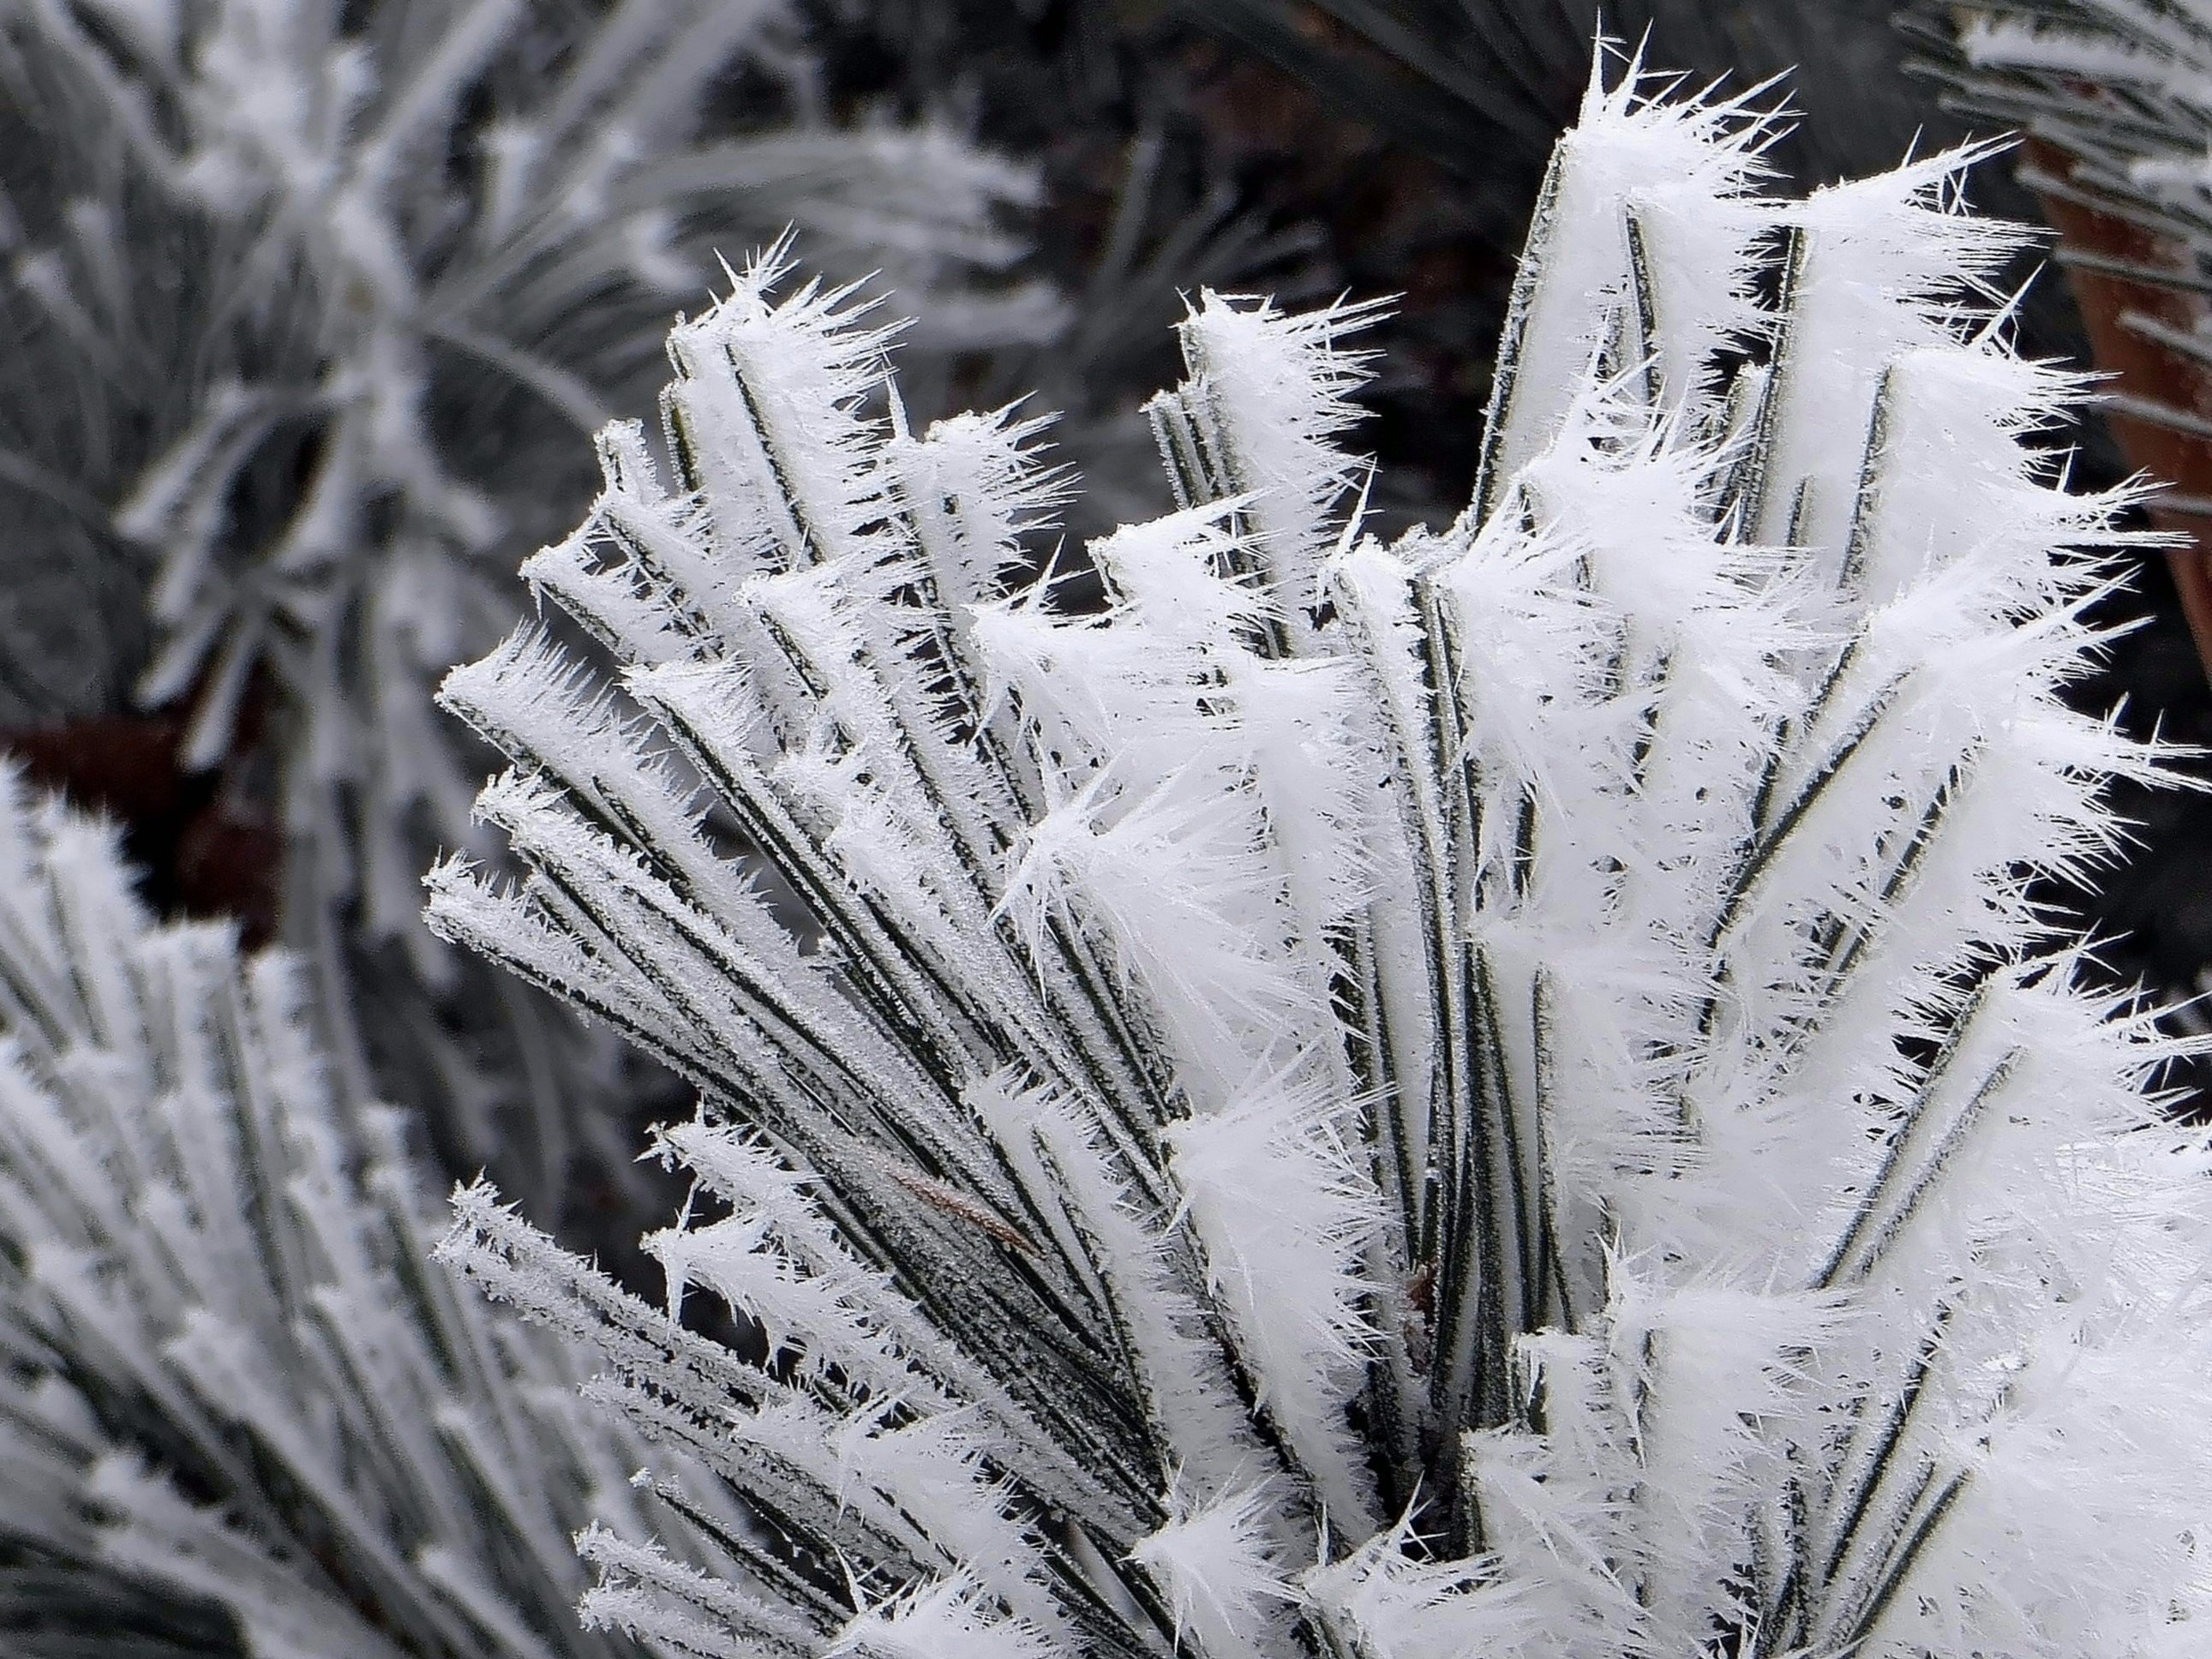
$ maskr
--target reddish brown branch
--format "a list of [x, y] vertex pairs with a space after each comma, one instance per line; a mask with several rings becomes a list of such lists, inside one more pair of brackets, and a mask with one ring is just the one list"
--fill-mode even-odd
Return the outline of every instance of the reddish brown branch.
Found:
[[2027, 146], [2027, 182], [2046, 184], [2038, 193], [2045, 212], [2069, 251], [2090, 256], [2064, 266], [2099, 368], [2112, 379], [2115, 404], [2106, 411], [2108, 422], [2129, 464], [2175, 489], [2166, 505], [2153, 505], [2150, 516], [2159, 528], [2189, 537], [2189, 544], [2168, 549], [2168, 564], [2201, 658], [2212, 676], [2212, 560], [2202, 540], [2212, 526], [2212, 365], [2155, 337], [2160, 333], [2197, 335], [2212, 313], [2212, 303], [2191, 289], [2122, 274], [2126, 268], [2173, 274], [2179, 282], [2194, 282], [2197, 276], [2184, 244], [2087, 204], [2071, 192], [2046, 187], [2069, 179], [2072, 167], [2062, 150], [2035, 140]]

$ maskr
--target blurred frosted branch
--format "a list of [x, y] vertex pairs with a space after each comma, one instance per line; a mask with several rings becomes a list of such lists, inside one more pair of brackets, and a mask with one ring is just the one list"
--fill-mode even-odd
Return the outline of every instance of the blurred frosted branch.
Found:
[[[570, 1534], [593, 1522], [657, 1532], [696, 1564], [721, 1563], [702, 1532], [628, 1482], [637, 1467], [677, 1468], [573, 1397], [582, 1373], [563, 1347], [459, 1294], [428, 1261], [433, 1223], [398, 1113], [351, 1109], [333, 1096], [299, 964], [276, 956], [243, 960], [222, 926], [155, 927], [132, 897], [107, 828], [29, 799], [9, 769], [0, 771], [0, 1627], [10, 1652], [161, 1653], [196, 1639], [219, 1652], [230, 1641], [192, 1602], [220, 1607], [250, 1654], [359, 1656], [621, 1653], [577, 1632], [570, 1606], [585, 1585]], [[692, 1499], [730, 1520], [708, 1486]]]
[[[469, 845], [470, 758], [429, 706], [435, 676], [495, 637], [515, 602], [514, 566], [588, 496], [575, 436], [648, 398], [669, 316], [705, 292], [718, 252], [737, 258], [796, 228], [816, 258], [941, 307], [946, 327], [918, 334], [913, 350], [947, 353], [1042, 340], [1060, 326], [1058, 301], [1012, 272], [1035, 179], [936, 125], [830, 126], [814, 109], [805, 40], [780, 3], [413, 0], [350, 10], [321, 1], [133, 5], [10, 0], [0, 9], [0, 105], [12, 121], [13, 279], [0, 285], [14, 333], [6, 416], [27, 431], [0, 472], [35, 498], [31, 526], [64, 595], [87, 595], [82, 617], [22, 612], [31, 638], [0, 658], [20, 672], [99, 676], [81, 657], [128, 658], [137, 591], [153, 635], [137, 699], [185, 714], [182, 768], [220, 773], [222, 793], [280, 804], [288, 925], [344, 1011], [361, 1002], [374, 1029], [337, 1033], [352, 1093], [371, 1087], [364, 1054], [430, 1114], [441, 1150], [463, 1168], [494, 1161], [533, 1192], [559, 1189], [578, 1138], [620, 1167], [626, 1135], [610, 1121], [614, 1060], [547, 1005], [527, 1010], [440, 950], [415, 921], [414, 873], [434, 848]], [[528, 1073], [517, 1049], [551, 1042], [551, 1063]], [[343, 988], [365, 971], [380, 981], [366, 1000]], [[100, 627], [125, 636], [112, 651], [86, 642]], [[271, 758], [242, 740], [258, 726]]]

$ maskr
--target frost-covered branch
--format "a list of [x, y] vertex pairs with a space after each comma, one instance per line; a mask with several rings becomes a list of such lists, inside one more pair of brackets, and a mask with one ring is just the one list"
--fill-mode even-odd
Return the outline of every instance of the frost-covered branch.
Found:
[[[1009, 586], [1061, 489], [1011, 414], [908, 429], [855, 299], [762, 260], [672, 336], [662, 438], [606, 428], [600, 501], [526, 574], [597, 646], [571, 651], [534, 622], [446, 682], [444, 702], [510, 761], [477, 803], [526, 872], [510, 879], [452, 857], [429, 875], [431, 926], [588, 1010], [694, 1082], [702, 1113], [665, 1142], [696, 1192], [655, 1250], [678, 1299], [710, 1295], [766, 1333], [767, 1358], [659, 1340], [607, 1285], [472, 1188], [442, 1254], [496, 1294], [605, 1352], [593, 1398], [720, 1470], [778, 1541], [780, 1640], [809, 1653], [1263, 1656], [2126, 1655], [2166, 1650], [2203, 1605], [2197, 1547], [2212, 1480], [2203, 1146], [2160, 1121], [2149, 1080], [2175, 1050], [2136, 1010], [2091, 994], [2034, 887], [2110, 857], [2109, 780], [2154, 778], [2158, 758], [2057, 697], [2100, 641], [2087, 613], [2133, 538], [2033, 447], [2079, 386], [2008, 349], [1994, 283], [2021, 234], [1964, 212], [1960, 152], [1794, 200], [1769, 193], [1769, 119], [1745, 103], [1643, 97], [1633, 70], [1592, 88], [1555, 156], [1520, 270], [1471, 509], [1386, 546], [1362, 530], [1363, 463], [1344, 447], [1363, 317], [1201, 296], [1182, 330], [1189, 378], [1152, 408], [1180, 508], [1091, 543], [1109, 607], [1076, 615], [1045, 584]], [[757, 1610], [617, 1565], [608, 1594], [699, 1619], [698, 1652], [756, 1652]], [[808, 912], [795, 932], [752, 876], [767, 860]]]
[[[465, 844], [477, 756], [434, 712], [436, 678], [496, 640], [517, 604], [514, 564], [584, 507], [592, 486], [581, 434], [651, 399], [669, 316], [717, 267], [795, 228], [830, 266], [945, 303], [922, 341], [940, 352], [1039, 339], [1057, 325], [1056, 301], [1011, 271], [1034, 178], [937, 126], [834, 125], [819, 115], [797, 21], [782, 1], [411, 0], [350, 10], [331, 3], [112, 4], [9, 0], [0, 9], [16, 201], [1, 233], [15, 262], [0, 295], [20, 351], [9, 401], [54, 428], [18, 471], [58, 473], [108, 562], [136, 563], [154, 637], [138, 701], [188, 714], [180, 762], [247, 797], [280, 796], [289, 929], [366, 1031], [335, 1033], [356, 1093], [365, 1070], [430, 1114], [443, 1151], [464, 1169], [490, 1160], [534, 1196], [568, 1184], [572, 1146], [623, 1159], [627, 1135], [605, 1133], [608, 1062], [528, 994], [469, 984], [416, 921], [416, 876], [434, 847]], [[337, 970], [366, 949], [382, 951], [368, 993]], [[506, 1149], [536, 1143], [538, 1171]]]
[[[109, 828], [33, 799], [0, 768], [0, 1597], [26, 1652], [126, 1651], [134, 1633], [118, 1621], [136, 1580], [222, 1607], [250, 1654], [347, 1656], [620, 1654], [626, 1645], [580, 1633], [572, 1607], [586, 1579], [571, 1540], [584, 1527], [606, 1559], [658, 1532], [671, 1573], [737, 1571], [709, 1540], [735, 1517], [698, 1470], [680, 1510], [629, 1486], [641, 1465], [669, 1481], [683, 1468], [576, 1399], [577, 1357], [453, 1285], [428, 1259], [434, 1224], [395, 1112], [347, 1113], [333, 1097], [297, 964], [278, 955], [242, 960], [226, 927], [154, 927], [132, 896]], [[173, 1609], [144, 1637], [180, 1636], [191, 1621]]]

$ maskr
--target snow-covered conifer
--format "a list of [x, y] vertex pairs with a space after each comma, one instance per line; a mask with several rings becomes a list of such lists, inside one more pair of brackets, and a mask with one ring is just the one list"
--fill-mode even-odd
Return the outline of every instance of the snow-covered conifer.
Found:
[[[2212, 82], [2212, 23], [2197, 3], [2166, 4], [2153, 0], [2007, 0], [2001, 5], [1916, 6], [1905, 15], [1933, 56], [1919, 67], [1940, 78], [1951, 103], [2020, 131], [2035, 145], [2024, 177], [2049, 204], [2115, 221], [2134, 230], [2131, 246], [2073, 249], [2064, 258], [2083, 273], [2119, 277], [2183, 298], [2194, 292], [2187, 280], [2206, 244], [2207, 141], [2212, 130], [2204, 88]], [[2167, 344], [2154, 325], [2177, 319], [2149, 315], [2126, 320], [2126, 331], [2151, 344]]]
[[[2021, 131], [2028, 142], [2020, 175], [2036, 192], [2060, 237], [2059, 252], [2100, 368], [2112, 377], [2103, 410], [2130, 460], [2174, 490], [2154, 505], [2176, 528], [2201, 536], [2212, 507], [2212, 426], [2205, 418], [2212, 367], [2212, 309], [2206, 305], [2203, 275], [2212, 237], [2212, 19], [2200, 5], [2170, 6], [2138, 0], [2028, 0], [2000, 7], [1921, 7], [1905, 15], [1932, 52], [1921, 69], [1942, 81], [1948, 102], [1976, 116]], [[2212, 575], [2192, 550], [2176, 552], [2174, 571], [2201, 653], [2212, 668]]]
[[1592, 88], [1555, 155], [1521, 267], [1470, 508], [1385, 546], [1362, 528], [1363, 466], [1344, 446], [1361, 317], [1201, 295], [1182, 329], [1189, 378], [1152, 410], [1179, 508], [1091, 544], [1108, 609], [1075, 614], [1042, 583], [1012, 586], [1062, 488], [1012, 413], [912, 429], [860, 304], [764, 259], [673, 335], [661, 434], [606, 428], [599, 502], [525, 574], [596, 646], [572, 650], [537, 619], [445, 683], [444, 702], [512, 763], [477, 798], [526, 872], [511, 879], [452, 857], [429, 876], [431, 925], [596, 1014], [696, 1084], [701, 1112], [663, 1142], [696, 1189], [681, 1220], [652, 1239], [676, 1307], [708, 1297], [759, 1326], [768, 1352], [674, 1368], [610, 1289], [476, 1185], [441, 1254], [496, 1295], [604, 1348], [591, 1396], [726, 1478], [771, 1542], [744, 1577], [713, 1585], [606, 1550], [588, 1616], [722, 1654], [1534, 1656], [2129, 1655], [2189, 1651], [2207, 1609], [2198, 1541], [2212, 1507], [2212, 1219], [2200, 1140], [2160, 1122], [2151, 1080], [2174, 1048], [2130, 1007], [2094, 994], [2034, 884], [2096, 866], [2118, 833], [2100, 790], [2157, 762], [2056, 696], [2099, 642], [2084, 613], [2130, 539], [2033, 444], [2078, 386], [2008, 349], [1992, 283], [2021, 236], [1964, 211], [1960, 153], [1791, 200], [1768, 190], [1769, 121], [1746, 103], [1644, 95], [1635, 72]]
[[[680, 1466], [575, 1397], [583, 1369], [567, 1347], [458, 1287], [428, 1260], [437, 1224], [394, 1111], [349, 1112], [332, 1093], [298, 964], [279, 954], [242, 959], [228, 925], [154, 927], [132, 896], [109, 828], [29, 798], [11, 769], [0, 768], [0, 1590], [12, 1652], [127, 1652], [134, 1580], [172, 1598], [168, 1613], [145, 1621], [149, 1650], [182, 1638], [191, 1600], [216, 1602], [252, 1655], [361, 1659], [622, 1653], [626, 1647], [580, 1632], [571, 1607], [588, 1578], [572, 1540], [586, 1527], [594, 1559], [647, 1561], [662, 1576], [722, 1567], [708, 1528], [735, 1516], [700, 1481], [682, 1513], [631, 1485], [641, 1466], [666, 1479]], [[653, 1530], [674, 1557], [647, 1549]]]

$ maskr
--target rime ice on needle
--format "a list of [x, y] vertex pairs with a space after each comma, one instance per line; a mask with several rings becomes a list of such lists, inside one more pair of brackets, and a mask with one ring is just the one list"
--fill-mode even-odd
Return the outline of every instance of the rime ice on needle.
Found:
[[[449, 860], [429, 877], [432, 926], [598, 1014], [697, 1084], [701, 1116], [665, 1140], [702, 1200], [654, 1243], [678, 1298], [708, 1293], [761, 1323], [771, 1355], [672, 1370], [589, 1276], [480, 1186], [464, 1192], [446, 1258], [563, 1328], [605, 1331], [598, 1398], [714, 1468], [754, 1508], [760, 1548], [726, 1582], [651, 1572], [608, 1551], [588, 1616], [708, 1654], [1360, 1656], [2063, 1655], [2175, 1652], [2204, 1609], [2196, 1552], [2212, 1487], [2204, 1149], [2159, 1121], [2149, 1083], [2171, 1048], [2134, 1011], [2090, 994], [2033, 884], [2107, 857], [2118, 832], [2099, 790], [2157, 759], [2056, 696], [2098, 641], [2084, 612], [2127, 545], [2111, 498], [2069, 495], [2030, 441], [2078, 387], [2008, 349], [1993, 283], [2020, 236], [1964, 212], [1960, 153], [1791, 201], [1765, 192], [1766, 119], [1747, 103], [1644, 93], [1595, 82], [1555, 159], [1521, 267], [1471, 510], [1386, 546], [1362, 531], [1345, 433], [1358, 310], [1302, 317], [1206, 295], [1182, 328], [1190, 378], [1152, 410], [1182, 507], [1092, 544], [1109, 608], [1076, 616], [1016, 575], [1059, 488], [1009, 415], [908, 431], [856, 306], [764, 260], [672, 337], [665, 472], [639, 428], [606, 429], [599, 504], [527, 574], [605, 653], [581, 663], [528, 624], [443, 694], [513, 764], [478, 799], [528, 872], [509, 884]], [[728, 850], [733, 830], [775, 866], [810, 912], [795, 937]]]

